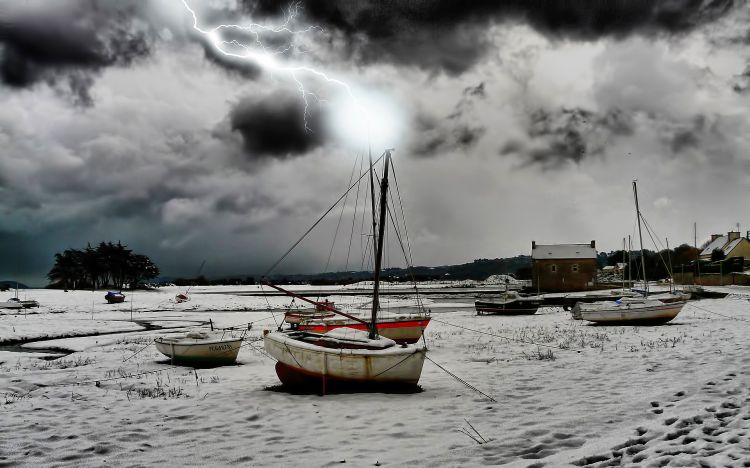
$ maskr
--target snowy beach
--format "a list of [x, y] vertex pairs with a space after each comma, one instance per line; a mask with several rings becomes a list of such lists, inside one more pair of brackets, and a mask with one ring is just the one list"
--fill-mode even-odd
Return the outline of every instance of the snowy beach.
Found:
[[[103, 291], [28, 290], [26, 294], [42, 303], [38, 309], [0, 312], [0, 464], [31, 466], [271, 465], [290, 466], [468, 466], [473, 465], [550, 466], [601, 466], [634, 464], [645, 466], [750, 466], [750, 390], [750, 288], [726, 288], [728, 298], [689, 302], [674, 322], [658, 327], [601, 327], [574, 321], [561, 308], [541, 308], [536, 316], [475, 316], [472, 300], [426, 299], [434, 318], [425, 333], [428, 356], [420, 382], [421, 393], [405, 394], [292, 395], [279, 389], [273, 361], [263, 352], [262, 330], [276, 328], [268, 309], [289, 305], [289, 298], [229, 295], [230, 287], [193, 288], [190, 301], [178, 304], [172, 300], [179, 289], [169, 287], [128, 296], [123, 304], [105, 304]], [[155, 337], [175, 331], [207, 326], [209, 319], [217, 327], [237, 326], [246, 337], [236, 365], [207, 369], [174, 366], [150, 344]], [[397, 295], [383, 300], [392, 307], [409, 306], [409, 299]], [[364, 296], [331, 297], [338, 303], [365, 302]], [[440, 368], [438, 364], [477, 389], [470, 389]]]

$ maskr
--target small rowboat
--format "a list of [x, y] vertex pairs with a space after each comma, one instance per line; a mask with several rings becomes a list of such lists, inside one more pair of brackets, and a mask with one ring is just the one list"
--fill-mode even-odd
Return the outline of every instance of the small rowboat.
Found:
[[180, 293], [175, 296], [175, 302], [177, 303], [181, 303], [186, 302], [190, 300], [188, 295]]
[[242, 342], [242, 338], [234, 337], [222, 332], [210, 332], [194, 331], [183, 335], [162, 336], [154, 340], [157, 350], [166, 356], [171, 358], [174, 363], [205, 366], [229, 364], [235, 362]]
[[335, 313], [328, 310], [328, 307], [334, 308], [336, 303], [326, 300], [316, 304], [315, 308], [301, 309], [291, 309], [286, 311], [285, 314], [284, 320], [291, 325], [294, 330], [301, 323], [310, 320], [318, 320], [331, 318], [335, 317]]
[[508, 292], [495, 301], [475, 301], [475, 308], [478, 315], [490, 314], [497, 315], [534, 315], [543, 302], [543, 298], [539, 296], [521, 296], [516, 293]]
[[110, 291], [105, 295], [105, 299], [109, 304], [116, 303], [120, 303], [124, 302], [125, 298], [125, 295], [120, 292], [114, 291]]

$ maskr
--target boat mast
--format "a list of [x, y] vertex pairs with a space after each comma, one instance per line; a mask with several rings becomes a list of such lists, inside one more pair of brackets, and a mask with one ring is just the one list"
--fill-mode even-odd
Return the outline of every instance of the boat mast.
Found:
[[[382, 262], [382, 256], [387, 206], [388, 172], [391, 155], [390, 150], [386, 150], [384, 171], [380, 186], [380, 210], [375, 263], [372, 311], [369, 335], [370, 340], [377, 338], [377, 313], [379, 306], [379, 285]], [[373, 222], [375, 226], [375, 220], [373, 217]]]
[[669, 268], [670, 271], [668, 272], [670, 279], [670, 293], [674, 292], [674, 285], [673, 270], [671, 258], [671, 254], [669, 248], [668, 238], [665, 238], [668, 258]]
[[[695, 259], [697, 271], [698, 279], [700, 282], [700, 251], [698, 251], [697, 244], [697, 222], [694, 222], [694, 245], [696, 253], [696, 259]], [[693, 285], [697, 284], [695, 280], [695, 272], [694, 270], [693, 279]]]
[[633, 285], [632, 282], [632, 244], [631, 237], [632, 236], [628, 235], [628, 283], [631, 290]]
[[625, 252], [626, 246], [626, 240], [624, 236], [623, 239], [623, 268], [621, 274], [622, 284], [623, 294], [625, 290], [625, 269], [624, 271], [625, 262], [626, 250]]
[[641, 223], [641, 216], [639, 208], [637, 190], [637, 179], [633, 179], [633, 189], [636, 209], [637, 215], [638, 226], [641, 257], [642, 269], [643, 273], [644, 285], [645, 296], [648, 297], [648, 285], [646, 275], [645, 257], [644, 252], [642, 240]]

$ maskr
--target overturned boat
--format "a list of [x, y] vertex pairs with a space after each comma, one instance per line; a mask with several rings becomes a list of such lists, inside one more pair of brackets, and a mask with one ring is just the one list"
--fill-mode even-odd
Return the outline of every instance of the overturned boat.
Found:
[[122, 292], [114, 291], [108, 291], [106, 295], [105, 294], [105, 299], [108, 303], [112, 304], [113, 303], [120, 303], [124, 302], [125, 298], [125, 296]]

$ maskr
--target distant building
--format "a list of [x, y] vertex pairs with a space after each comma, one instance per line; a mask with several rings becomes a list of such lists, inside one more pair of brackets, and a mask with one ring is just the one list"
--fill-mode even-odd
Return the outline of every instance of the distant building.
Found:
[[532, 281], [534, 289], [549, 292], [583, 291], [594, 287], [596, 282], [597, 268], [597, 253], [594, 240], [587, 244], [569, 244], [541, 245], [532, 240], [532, 270], [533, 276]]
[[725, 258], [742, 257], [746, 259], [750, 259], [750, 231], [746, 232], [746, 237], [740, 237], [740, 231], [729, 231], [726, 236], [718, 234], [713, 234], [709, 242], [700, 253], [700, 260], [711, 260], [712, 252], [716, 249], [721, 250], [724, 254]]

